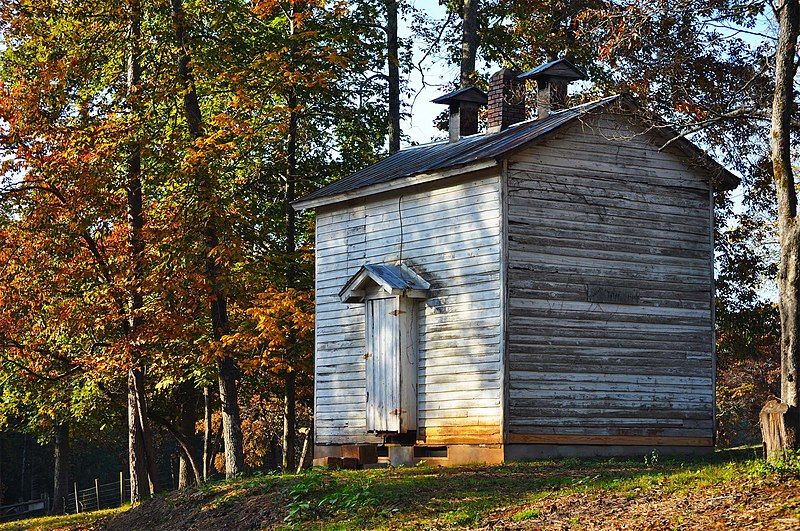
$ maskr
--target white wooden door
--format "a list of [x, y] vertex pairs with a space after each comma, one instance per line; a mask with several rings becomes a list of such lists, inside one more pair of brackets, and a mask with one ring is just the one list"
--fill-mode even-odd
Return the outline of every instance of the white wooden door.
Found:
[[399, 297], [367, 299], [366, 303], [366, 380], [367, 402], [367, 430], [371, 432], [400, 432], [400, 343], [398, 322], [399, 308]]

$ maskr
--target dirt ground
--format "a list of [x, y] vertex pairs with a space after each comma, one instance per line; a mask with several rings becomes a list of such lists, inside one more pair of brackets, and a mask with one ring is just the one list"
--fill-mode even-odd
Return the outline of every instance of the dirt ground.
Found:
[[[647, 492], [619, 494], [610, 492], [570, 494], [565, 496], [549, 496], [536, 503], [499, 512], [488, 520], [486, 529], [605, 530], [609, 529], [676, 530], [746, 529], [751, 530], [800, 530], [800, 481], [793, 479], [782, 481], [771, 479], [748, 479], [740, 482], [679, 493], [667, 494], [656, 488]], [[515, 522], [512, 518], [523, 511], [539, 515]]]

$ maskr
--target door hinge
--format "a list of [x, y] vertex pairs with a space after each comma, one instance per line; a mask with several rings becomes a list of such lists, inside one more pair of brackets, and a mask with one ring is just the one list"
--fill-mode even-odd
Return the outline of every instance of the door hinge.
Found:
[[398, 309], [393, 311], [389, 313], [394, 316], [398, 316], [401, 314], [405, 313], [407, 312]]
[[366, 352], [363, 357], [364, 357], [365, 360], [368, 360], [371, 356], [372, 355], [371, 352]]

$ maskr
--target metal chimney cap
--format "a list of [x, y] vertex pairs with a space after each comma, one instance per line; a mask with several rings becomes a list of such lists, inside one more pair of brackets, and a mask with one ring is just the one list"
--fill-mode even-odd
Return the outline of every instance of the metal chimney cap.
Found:
[[432, 100], [433, 103], [442, 104], [451, 104], [463, 102], [472, 102], [481, 105], [486, 105], [488, 102], [488, 95], [474, 86], [469, 87], [461, 88], [436, 98]]
[[531, 79], [536, 80], [552, 78], [561, 78], [569, 81], [584, 80], [588, 79], [587, 74], [565, 58], [561, 58], [539, 66], [516, 77], [519, 79], [526, 80]]

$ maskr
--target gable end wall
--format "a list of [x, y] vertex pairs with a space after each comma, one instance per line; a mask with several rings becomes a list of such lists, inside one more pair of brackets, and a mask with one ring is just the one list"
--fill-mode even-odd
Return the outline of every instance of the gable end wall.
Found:
[[507, 186], [507, 294], [508, 300], [506, 442], [536, 444], [594, 444], [707, 446], [713, 444], [714, 422], [713, 300], [713, 256], [711, 194], [707, 175], [686, 165], [686, 159], [673, 150], [658, 151], [659, 144], [623, 118], [608, 115], [590, 118], [510, 157], [505, 161]]

